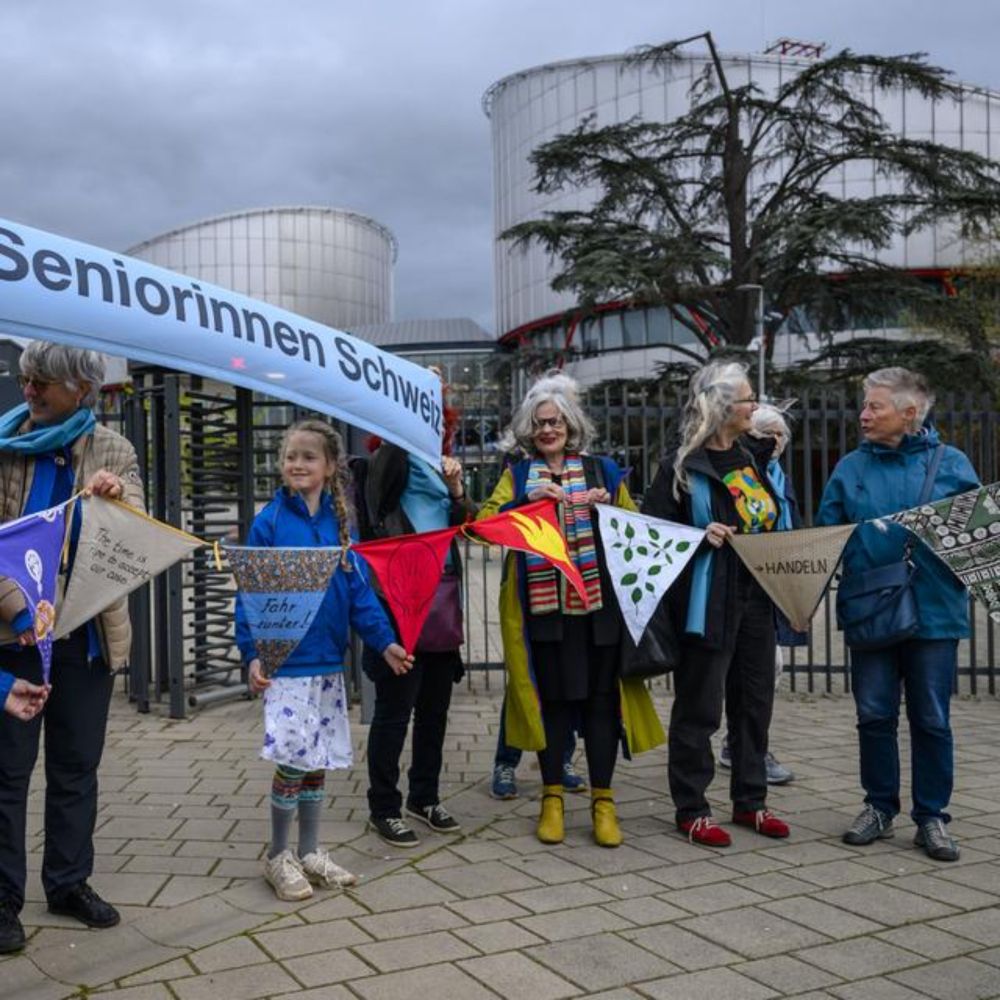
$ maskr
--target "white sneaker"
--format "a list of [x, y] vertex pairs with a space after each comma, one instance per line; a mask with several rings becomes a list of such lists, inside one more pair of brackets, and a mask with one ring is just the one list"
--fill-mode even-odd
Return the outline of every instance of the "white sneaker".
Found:
[[333, 862], [325, 848], [308, 854], [302, 858], [300, 862], [303, 873], [312, 884], [327, 888], [343, 888], [355, 885], [358, 880], [355, 875]]
[[275, 856], [265, 861], [264, 872], [265, 880], [273, 887], [278, 898], [285, 901], [298, 901], [310, 898], [313, 894], [312, 887], [307, 879], [299, 862], [288, 848]]

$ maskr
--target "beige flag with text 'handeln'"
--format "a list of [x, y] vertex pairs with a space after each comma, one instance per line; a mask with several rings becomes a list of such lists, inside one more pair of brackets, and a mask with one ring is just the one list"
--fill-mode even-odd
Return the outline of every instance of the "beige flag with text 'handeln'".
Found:
[[89, 496], [78, 501], [82, 506], [81, 527], [70, 578], [62, 601], [57, 610], [55, 638], [65, 636], [205, 543], [196, 537], [150, 517], [140, 510], [118, 501]]
[[840, 560], [844, 548], [856, 526], [852, 524], [754, 534], [739, 534], [731, 536], [729, 541], [756, 580], [788, 619], [792, 628], [797, 631], [805, 631]]

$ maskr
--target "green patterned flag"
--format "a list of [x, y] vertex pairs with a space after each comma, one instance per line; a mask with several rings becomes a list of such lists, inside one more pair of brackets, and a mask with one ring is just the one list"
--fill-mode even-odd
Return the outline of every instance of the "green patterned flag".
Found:
[[651, 517], [607, 505], [597, 504], [598, 524], [608, 570], [623, 617], [635, 644], [639, 644], [649, 620], [663, 596], [682, 571], [704, 538], [704, 530]]
[[906, 511], [885, 518], [909, 529], [931, 549], [986, 608], [993, 621], [1000, 621], [1000, 482]]

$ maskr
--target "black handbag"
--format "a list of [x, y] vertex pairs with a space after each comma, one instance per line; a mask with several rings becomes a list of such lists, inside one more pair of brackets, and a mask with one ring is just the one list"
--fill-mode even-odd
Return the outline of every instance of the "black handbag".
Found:
[[666, 600], [662, 599], [654, 612], [637, 647], [626, 626], [622, 625], [620, 676], [624, 678], [650, 678], [670, 673], [680, 661], [680, 646]]
[[[864, 651], [878, 650], [904, 641], [914, 635], [920, 627], [919, 613], [913, 588], [913, 582], [917, 569], [912, 560], [914, 538], [910, 534], [904, 549], [904, 558], [900, 561], [845, 577], [838, 588], [836, 609], [838, 626], [843, 630], [846, 644], [853, 650]], [[917, 506], [921, 506], [929, 501], [944, 448], [939, 444], [930, 462]]]

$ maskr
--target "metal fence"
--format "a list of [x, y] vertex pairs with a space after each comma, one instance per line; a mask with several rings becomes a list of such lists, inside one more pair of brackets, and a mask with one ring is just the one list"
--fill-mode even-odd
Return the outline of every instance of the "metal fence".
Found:
[[[125, 434], [135, 443], [145, 475], [150, 513], [208, 540], [244, 538], [258, 506], [271, 497], [278, 480], [277, 455], [279, 436], [290, 422], [305, 414], [298, 408], [221, 384], [175, 373], [146, 369], [135, 372], [134, 390], [122, 407]], [[233, 585], [228, 573], [219, 571], [208, 548], [167, 571], [131, 599], [136, 639], [129, 691], [141, 711], [153, 702], [165, 703], [173, 717], [182, 717], [189, 708], [244, 695], [245, 677], [233, 640]], [[597, 450], [615, 457], [629, 472], [629, 487], [640, 499], [674, 437], [682, 400], [679, 390], [665, 386], [614, 384], [588, 392], [585, 405], [598, 430]], [[805, 398], [795, 410], [793, 441], [785, 456], [786, 467], [800, 501], [805, 522], [811, 524], [826, 479], [840, 457], [857, 445], [858, 398], [831, 390]], [[502, 653], [497, 608], [502, 559], [499, 551], [464, 542], [467, 643], [464, 651], [470, 680], [483, 685], [501, 684]], [[984, 483], [1000, 480], [997, 418], [989, 399], [966, 397], [939, 400], [934, 417], [943, 439], [967, 452]], [[828, 595], [814, 619], [808, 646], [790, 652], [785, 667], [791, 690], [835, 692], [849, 687], [848, 661]], [[960, 689], [972, 693], [996, 693], [996, 627], [978, 606], [972, 605], [973, 635], [960, 644]], [[482, 500], [499, 476], [501, 456], [481, 447], [483, 413], [474, 414], [480, 436], [458, 434], [458, 454], [471, 469], [467, 479], [470, 495]], [[510, 414], [499, 408], [491, 435], [508, 421]], [[358, 436], [348, 436], [355, 450], [361, 450]], [[361, 678], [351, 677], [356, 691]]]

